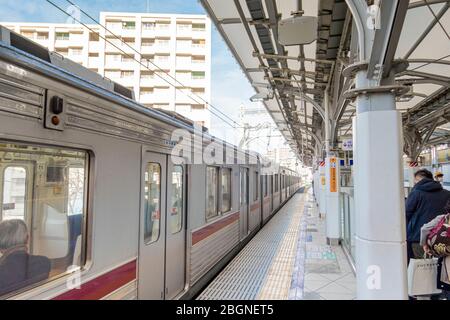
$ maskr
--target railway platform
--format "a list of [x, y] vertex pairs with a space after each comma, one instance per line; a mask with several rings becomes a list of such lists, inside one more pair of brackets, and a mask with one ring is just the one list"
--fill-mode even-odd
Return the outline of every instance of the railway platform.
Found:
[[330, 246], [326, 244], [325, 220], [319, 216], [317, 207], [314, 202], [311, 189], [307, 189], [304, 193], [296, 193], [254, 237], [246, 246], [198, 296], [197, 300], [214, 300], [218, 299], [239, 300], [283, 300], [336, 299], [351, 300], [356, 298], [356, 280], [350, 264], [340, 246]]

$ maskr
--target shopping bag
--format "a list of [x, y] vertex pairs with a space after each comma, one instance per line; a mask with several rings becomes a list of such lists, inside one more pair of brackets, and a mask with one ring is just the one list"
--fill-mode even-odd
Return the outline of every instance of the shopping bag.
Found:
[[438, 276], [437, 277], [438, 258], [431, 258], [427, 259], [411, 259], [408, 268], [408, 292], [409, 296], [428, 295], [437, 294], [442, 292], [437, 286], [437, 282]]

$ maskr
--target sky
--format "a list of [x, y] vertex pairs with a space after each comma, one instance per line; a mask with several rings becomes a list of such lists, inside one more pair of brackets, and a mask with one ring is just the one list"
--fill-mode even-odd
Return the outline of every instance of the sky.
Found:
[[[211, 105], [220, 110], [235, 121], [239, 123], [239, 111], [242, 104], [247, 108], [263, 108], [261, 104], [250, 102], [249, 98], [255, 93], [244, 74], [217, 30], [213, 25], [212, 36], [212, 44]], [[141, 12], [166, 13], [207, 14], [198, 0], [114, 0], [69, 0], [96, 19], [98, 19], [100, 11]], [[67, 19], [66, 15], [44, 0], [0, 0], [2, 10], [0, 10], [0, 21], [19, 22], [34, 22], [65, 23]], [[211, 134], [236, 144], [235, 138], [237, 131], [216, 116], [212, 115]], [[261, 148], [267, 149], [267, 138], [262, 137], [256, 140], [256, 144], [252, 149], [262, 152]], [[66, 0], [50, 0], [65, 10], [71, 4]], [[81, 21], [87, 23], [94, 23], [82, 14]], [[267, 114], [261, 116], [261, 121], [271, 121]], [[272, 138], [272, 143], [280, 144], [280, 139]]]

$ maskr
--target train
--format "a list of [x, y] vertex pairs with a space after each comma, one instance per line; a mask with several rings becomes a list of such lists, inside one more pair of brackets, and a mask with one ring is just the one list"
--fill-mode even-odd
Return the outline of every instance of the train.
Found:
[[[16, 248], [8, 249], [6, 232], [0, 238], [0, 299], [193, 299], [243, 247], [295, 193], [304, 187], [299, 173], [269, 162], [257, 153], [245, 151], [214, 137], [204, 128], [172, 112], [147, 108], [135, 101], [132, 91], [77, 64], [5, 28], [0, 26], [0, 225], [8, 220], [25, 222], [27, 235], [26, 250], [29, 257], [42, 257], [31, 270], [41, 270], [35, 277], [8, 273], [21, 271], [2, 268], [2, 264]], [[226, 150], [222, 161], [195, 163], [192, 159], [196, 153], [209, 148], [212, 142]], [[173, 139], [177, 129], [192, 137], [200, 130], [202, 139], [190, 149], [187, 139]], [[221, 160], [222, 156], [214, 153], [214, 158]]]

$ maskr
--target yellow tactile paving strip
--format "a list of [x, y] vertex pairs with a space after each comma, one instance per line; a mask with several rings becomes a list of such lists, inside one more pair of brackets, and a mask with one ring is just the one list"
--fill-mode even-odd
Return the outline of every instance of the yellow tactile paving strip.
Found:
[[298, 232], [300, 226], [301, 218], [303, 214], [304, 202], [304, 195], [302, 195], [301, 200], [293, 204], [289, 209], [292, 213], [290, 224], [279, 247], [278, 251], [272, 262], [267, 274], [264, 282], [256, 299], [267, 300], [287, 300], [289, 296], [289, 292], [291, 284], [293, 270], [296, 256]]
[[[295, 245], [297, 241], [299, 222], [303, 212], [303, 206], [305, 194], [297, 193], [285, 204], [275, 216], [271, 219], [208, 286], [196, 299], [203, 300], [254, 300], [263, 298], [261, 289], [275, 286], [270, 290], [274, 299], [281, 297], [287, 300], [295, 257]], [[269, 269], [272, 276], [268, 281]], [[276, 275], [283, 275], [278, 279]], [[277, 289], [282, 294], [277, 294]]]

